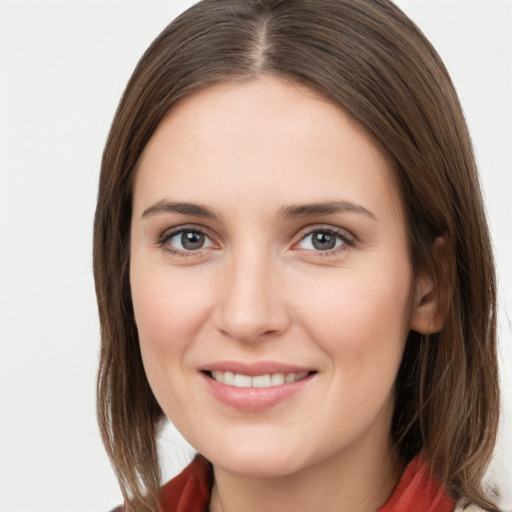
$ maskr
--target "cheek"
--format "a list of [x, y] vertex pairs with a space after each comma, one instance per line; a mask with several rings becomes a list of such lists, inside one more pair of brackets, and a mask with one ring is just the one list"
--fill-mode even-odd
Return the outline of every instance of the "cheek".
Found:
[[[200, 330], [204, 326], [208, 298], [205, 293], [206, 287], [193, 286], [186, 275], [172, 273], [164, 266], [139, 266], [135, 260], [131, 268], [131, 287], [135, 318], [143, 362], [147, 377], [158, 400], [163, 399], [168, 395], [179, 391], [181, 381], [175, 377], [181, 375], [186, 363], [186, 354]], [[178, 399], [173, 395], [171, 402]]]
[[[131, 274], [131, 290], [136, 322], [139, 333], [141, 344], [152, 344], [157, 350], [174, 352], [177, 348], [186, 343], [200, 323], [202, 312], [204, 312], [204, 304], [207, 299], [205, 295], [206, 286], [197, 287], [184, 275], [169, 272], [165, 267], [153, 269], [143, 269], [132, 263]], [[192, 277], [194, 281], [201, 279], [197, 276]]]
[[340, 376], [364, 384], [371, 385], [381, 379], [385, 379], [392, 384], [399, 365], [408, 331], [411, 306], [411, 273], [407, 265], [383, 272], [373, 272], [368, 268], [346, 272], [342, 271], [324, 282], [317, 280], [316, 288], [306, 287], [310, 290], [315, 289], [315, 293], [302, 294], [301, 315], [310, 334], [330, 357]]

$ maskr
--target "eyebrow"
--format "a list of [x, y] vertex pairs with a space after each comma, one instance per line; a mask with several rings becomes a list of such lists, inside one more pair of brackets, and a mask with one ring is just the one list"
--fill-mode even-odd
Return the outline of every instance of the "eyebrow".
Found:
[[[374, 220], [378, 220], [375, 214], [361, 205], [348, 201], [341, 200], [316, 203], [286, 205], [281, 208], [278, 214], [280, 218], [287, 219], [334, 214], [348, 212], [362, 214]], [[168, 213], [177, 213], [196, 217], [211, 218], [218, 218], [217, 214], [209, 208], [198, 204], [185, 202], [174, 202], [165, 200], [161, 200], [148, 208], [142, 213], [142, 218]]]
[[207, 207], [192, 203], [184, 202], [174, 202], [165, 200], [161, 200], [148, 208], [142, 213], [142, 218], [149, 217], [160, 214], [169, 213], [176, 213], [198, 217], [209, 218], [217, 218], [217, 215]]
[[348, 212], [362, 214], [374, 220], [378, 220], [375, 214], [361, 205], [352, 202], [341, 200], [331, 201], [307, 204], [285, 205], [280, 209], [279, 216], [286, 219], [313, 216], [317, 216]]

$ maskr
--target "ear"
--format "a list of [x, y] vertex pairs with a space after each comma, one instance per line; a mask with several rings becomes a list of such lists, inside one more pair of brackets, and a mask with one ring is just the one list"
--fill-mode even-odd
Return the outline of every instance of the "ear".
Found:
[[430, 269], [421, 271], [415, 278], [414, 289], [413, 306], [409, 328], [422, 334], [431, 334], [441, 331], [446, 321], [451, 300], [451, 294], [453, 278], [453, 258], [449, 243], [446, 236], [437, 237], [433, 245], [430, 261]]

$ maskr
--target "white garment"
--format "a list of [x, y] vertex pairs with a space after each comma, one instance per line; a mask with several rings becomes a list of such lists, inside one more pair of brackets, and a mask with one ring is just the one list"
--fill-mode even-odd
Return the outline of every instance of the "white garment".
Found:
[[475, 505], [471, 505], [464, 509], [462, 506], [463, 505], [457, 505], [455, 511], [453, 512], [485, 512], [481, 508]]

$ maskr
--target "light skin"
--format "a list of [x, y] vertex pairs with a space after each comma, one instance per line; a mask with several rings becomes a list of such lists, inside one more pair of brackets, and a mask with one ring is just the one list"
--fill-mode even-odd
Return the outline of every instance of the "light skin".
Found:
[[[409, 253], [404, 212], [389, 163], [372, 139], [346, 114], [311, 89], [276, 78], [264, 77], [253, 80], [212, 85], [181, 100], [161, 122], [139, 160], [134, 190], [130, 274], [132, 297], [144, 365], [151, 387], [166, 415], [198, 451], [213, 463], [215, 479], [210, 509], [214, 511], [326, 511], [375, 512], [389, 498], [403, 468], [398, 465], [389, 441], [393, 404], [393, 387], [409, 329], [427, 332], [437, 329], [433, 316], [431, 280], [413, 275]], [[247, 407], [220, 400], [212, 391], [210, 367], [227, 361], [242, 365], [276, 363], [308, 370], [304, 382], [290, 384], [291, 394], [269, 404], [241, 400]]]

